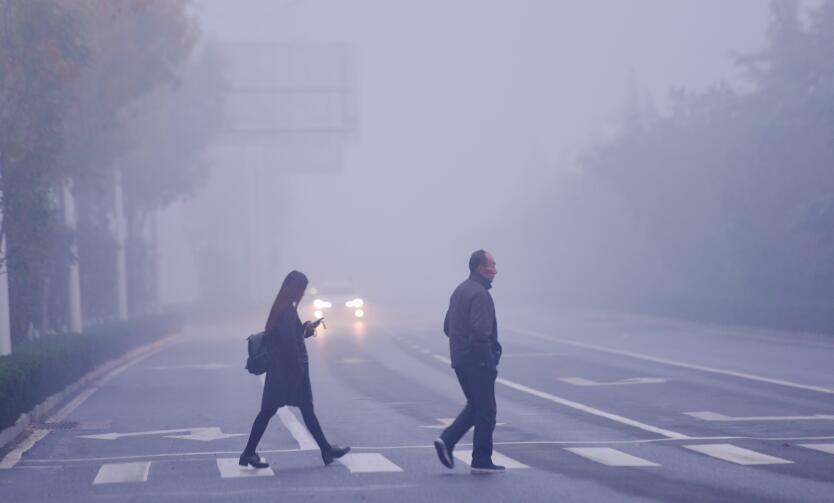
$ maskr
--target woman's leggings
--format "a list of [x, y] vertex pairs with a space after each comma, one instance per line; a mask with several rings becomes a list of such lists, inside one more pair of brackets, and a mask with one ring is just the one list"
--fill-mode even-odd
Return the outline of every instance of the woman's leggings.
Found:
[[[277, 413], [277, 408], [262, 408], [253, 423], [249, 438], [244, 453], [249, 455], [254, 454], [261, 439], [270, 420]], [[324, 435], [318, 420], [314, 412], [313, 404], [309, 403], [298, 407], [300, 408], [305, 425], [314, 438], [322, 452], [327, 452], [331, 447]]]

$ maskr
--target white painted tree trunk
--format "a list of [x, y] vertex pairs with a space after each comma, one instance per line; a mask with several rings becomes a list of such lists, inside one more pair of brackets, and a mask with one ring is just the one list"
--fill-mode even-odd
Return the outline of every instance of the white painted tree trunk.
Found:
[[[83, 327], [81, 303], [80, 280], [78, 261], [74, 260], [70, 265], [68, 285], [68, 300], [69, 330], [73, 332], [81, 332]], [[67, 228], [74, 234], [77, 227], [77, 219], [74, 199], [71, 190], [70, 182], [64, 185], [62, 196], [65, 221]], [[71, 252], [76, 258], [78, 254], [77, 240], [73, 234], [71, 248]]]
[[[7, 271], [4, 270], [0, 272], [0, 355], [6, 355], [11, 353], [11, 342], [10, 315], [8, 286], [8, 278]], [[5, 238], [0, 243], [0, 255], [5, 256]]]
[[116, 244], [116, 278], [117, 300], [117, 312], [119, 320], [125, 320], [128, 315], [128, 304], [126, 260], [126, 238], [127, 232], [124, 211], [122, 180], [121, 172], [117, 170], [115, 180], [115, 197], [114, 224]]

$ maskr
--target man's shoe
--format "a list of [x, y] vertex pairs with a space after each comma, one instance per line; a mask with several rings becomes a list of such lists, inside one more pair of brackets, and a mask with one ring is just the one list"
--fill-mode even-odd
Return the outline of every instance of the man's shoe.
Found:
[[341, 447], [337, 445], [332, 445], [330, 450], [322, 453], [322, 458], [325, 465], [329, 465], [336, 459], [340, 458], [349, 452], [351, 449], [349, 446]]
[[454, 459], [451, 450], [447, 448], [445, 443], [440, 437], [434, 441], [434, 445], [438, 458], [443, 465], [451, 470], [454, 466]]
[[472, 463], [470, 474], [487, 474], [502, 473], [505, 471], [505, 467], [500, 465], [496, 465], [490, 461], [486, 463]]
[[242, 453], [239, 459], [239, 466], [245, 467], [248, 466], [258, 469], [268, 468], [269, 464], [266, 460], [260, 457], [257, 453], [251, 454]]

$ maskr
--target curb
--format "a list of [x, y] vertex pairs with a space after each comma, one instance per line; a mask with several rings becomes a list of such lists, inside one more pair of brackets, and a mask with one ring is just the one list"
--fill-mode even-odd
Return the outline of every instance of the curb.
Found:
[[182, 335], [182, 331], [166, 336], [152, 343], [136, 348], [121, 356], [103, 363], [91, 370], [77, 381], [69, 385], [63, 390], [48, 397], [29, 412], [22, 414], [14, 424], [0, 431], [0, 450], [4, 449], [21, 435], [32, 423], [39, 422], [48, 417], [58, 405], [63, 403], [71, 396], [77, 394], [80, 390], [91, 382], [99, 379], [109, 372], [130, 361], [158, 350], [164, 345]]

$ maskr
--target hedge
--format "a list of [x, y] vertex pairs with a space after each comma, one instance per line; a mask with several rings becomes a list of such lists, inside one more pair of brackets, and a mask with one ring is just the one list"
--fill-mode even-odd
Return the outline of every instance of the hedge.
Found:
[[118, 322], [113, 322], [92, 327], [82, 334], [74, 333], [45, 336], [19, 344], [11, 355], [0, 356], [0, 430], [13, 425], [21, 415], [32, 410], [35, 406], [51, 395], [61, 391], [98, 365], [145, 344], [152, 342], [172, 333], [182, 327], [182, 316], [174, 313], [167, 313]]

